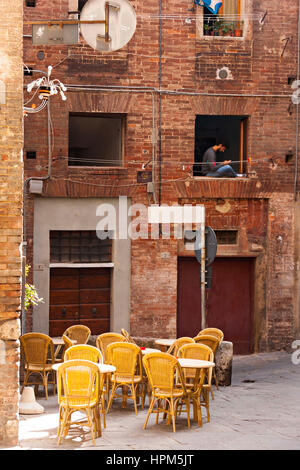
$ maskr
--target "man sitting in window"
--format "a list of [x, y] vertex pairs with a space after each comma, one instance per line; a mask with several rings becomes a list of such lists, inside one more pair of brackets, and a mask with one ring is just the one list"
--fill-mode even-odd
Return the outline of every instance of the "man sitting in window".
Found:
[[224, 153], [226, 149], [229, 149], [229, 144], [224, 141], [222, 141], [217, 144], [207, 149], [204, 154], [202, 160], [204, 164], [202, 166], [202, 175], [210, 177], [240, 177], [245, 175], [238, 174], [234, 171], [232, 167], [230, 166], [231, 160], [226, 160], [222, 162], [216, 162], [216, 152], [220, 152]]

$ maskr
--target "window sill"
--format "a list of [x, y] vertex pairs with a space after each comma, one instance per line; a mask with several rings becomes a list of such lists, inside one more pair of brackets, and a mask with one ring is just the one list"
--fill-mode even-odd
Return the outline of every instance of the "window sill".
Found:
[[237, 41], [245, 40], [245, 38], [244, 36], [238, 37], [240, 36], [217, 36], [203, 35], [198, 39], [200, 40], [204, 39], [205, 40], [239, 40]]
[[68, 166], [68, 170], [73, 170], [71, 169], [78, 170], [93, 170], [93, 171], [97, 170], [102, 172], [105, 171], [111, 171], [115, 170], [120, 171], [127, 171], [127, 168], [123, 166], [112, 166], [108, 167], [94, 166], [75, 166], [71, 165], [73, 166]]

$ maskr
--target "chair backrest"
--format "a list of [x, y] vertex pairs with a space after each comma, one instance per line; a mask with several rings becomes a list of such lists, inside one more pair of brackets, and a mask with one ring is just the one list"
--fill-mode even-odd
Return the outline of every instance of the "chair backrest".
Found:
[[107, 362], [112, 365], [116, 367], [116, 373], [126, 377], [132, 377], [132, 378], [136, 375], [142, 376], [142, 353], [140, 348], [136, 345], [131, 343], [125, 342], [115, 342], [107, 345]]
[[77, 360], [71, 360], [61, 363], [57, 371], [58, 402], [61, 403], [62, 396], [64, 396], [68, 404], [76, 406], [87, 405], [95, 399], [99, 400], [99, 368], [93, 361], [75, 359]]
[[[178, 356], [183, 358], [192, 359], [197, 359], [207, 361], [213, 361], [214, 356], [213, 352], [210, 347], [204, 344], [198, 343], [192, 344], [186, 344], [181, 347], [178, 352]], [[197, 370], [189, 368], [190, 369], [184, 369], [184, 375], [186, 379], [191, 379], [195, 378]], [[205, 371], [201, 369], [201, 380], [203, 383]]]
[[159, 352], [154, 352], [145, 355], [142, 360], [152, 391], [156, 389], [172, 393], [178, 379], [185, 391], [185, 385], [182, 370], [179, 364], [177, 359], [173, 356], [167, 353]]
[[200, 335], [194, 338], [195, 342], [195, 343], [199, 343], [204, 344], [210, 347], [214, 354], [214, 356], [218, 348], [220, 341], [217, 337], [209, 335]]
[[217, 328], [206, 328], [202, 330], [197, 334], [197, 336], [204, 335], [208, 335], [215, 336], [221, 341], [219, 342], [223, 341], [224, 337], [224, 335], [223, 331]]
[[86, 360], [97, 363], [103, 363], [103, 357], [101, 351], [97, 348], [93, 346], [84, 344], [85, 345], [73, 345], [66, 350], [64, 356], [64, 361], [69, 360], [81, 359]]
[[71, 340], [70, 341], [69, 337], [63, 334], [62, 337], [62, 338], [64, 342], [64, 353], [69, 347], [73, 346], [73, 344]]
[[106, 350], [108, 345], [115, 342], [120, 342], [124, 341], [125, 342], [126, 340], [124, 336], [118, 333], [111, 332], [107, 332], [107, 333], [100, 334], [96, 339], [96, 347], [99, 348], [102, 353], [103, 359], [106, 363]]
[[23, 358], [24, 358], [25, 364], [34, 364], [39, 366], [44, 367], [47, 362], [48, 355], [50, 352], [50, 359], [51, 363], [54, 363], [54, 348], [52, 338], [45, 334], [32, 332], [33, 333], [27, 333], [21, 336], [20, 339], [21, 346]]
[[183, 358], [194, 359], [209, 361], [212, 356], [213, 352], [210, 347], [204, 344], [198, 343], [195, 343], [191, 344], [186, 344], [182, 346], [181, 347], [178, 352], [178, 356]]
[[173, 346], [172, 354], [175, 356], [177, 356], [177, 355], [179, 348], [185, 344], [195, 343], [194, 339], [190, 337], [183, 337], [179, 338], [174, 342], [172, 346]]
[[123, 335], [127, 342], [135, 344], [137, 344], [130, 335], [123, 327], [121, 330], [121, 334]]
[[74, 325], [70, 327], [65, 330], [64, 335], [68, 336], [71, 339], [76, 340], [76, 344], [86, 344], [88, 341], [90, 337], [91, 333], [91, 331], [87, 326], [83, 325]]

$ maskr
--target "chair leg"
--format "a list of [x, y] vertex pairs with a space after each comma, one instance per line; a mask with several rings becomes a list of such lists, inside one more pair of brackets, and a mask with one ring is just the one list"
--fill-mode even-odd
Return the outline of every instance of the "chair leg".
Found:
[[170, 400], [170, 410], [172, 418], [173, 430], [173, 432], [176, 432], [175, 420], [174, 403], [172, 397]]
[[138, 414], [137, 407], [137, 403], [136, 390], [133, 382], [130, 388], [131, 388], [131, 390], [134, 403], [135, 412], [136, 416]]
[[[102, 392], [101, 401], [101, 410], [103, 418], [103, 424], [104, 428], [106, 428], [106, 424], [105, 409], [105, 397], [103, 393]], [[99, 412], [100, 414], [100, 409]]]
[[216, 374], [215, 369], [213, 369], [213, 372], [215, 383], [218, 391], [219, 388], [218, 385], [218, 382]]
[[43, 385], [45, 390], [46, 400], [48, 400], [48, 389], [47, 391], [48, 378], [47, 374], [43, 373]]
[[108, 413], [110, 408], [112, 404], [112, 401], [114, 397], [115, 391], [117, 387], [116, 383], [114, 382], [112, 386], [111, 394], [109, 400], [107, 408], [107, 413]]
[[154, 406], [155, 399], [152, 395], [151, 403], [150, 403], [148, 412], [146, 418], [143, 428], [144, 429], [146, 429], [147, 423], [150, 415], [152, 411]]

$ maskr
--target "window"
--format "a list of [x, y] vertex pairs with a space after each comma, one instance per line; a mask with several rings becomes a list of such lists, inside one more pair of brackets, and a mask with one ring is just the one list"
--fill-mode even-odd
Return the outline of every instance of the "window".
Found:
[[238, 230], [214, 230], [216, 235], [218, 245], [236, 245], [237, 243], [238, 234]]
[[219, 10], [217, 15], [212, 14], [205, 6], [203, 9], [203, 28], [204, 26], [203, 34], [213, 36], [232, 36], [239, 37], [243, 36], [243, 22], [241, 14], [241, 4], [242, 0], [223, 0], [223, 3]]
[[111, 262], [112, 258], [112, 240], [109, 238], [102, 240], [97, 237], [96, 231], [50, 231], [50, 263], [104, 263]]
[[217, 161], [232, 160], [231, 167], [238, 173], [245, 173], [247, 166], [247, 134], [248, 116], [221, 116], [197, 115], [195, 122], [195, 150], [194, 167], [193, 172], [194, 176], [201, 176], [202, 158], [205, 151], [210, 147], [215, 145], [219, 139], [225, 137], [230, 147], [223, 153], [217, 153]]
[[90, 166], [111, 167], [122, 166], [123, 162], [123, 133], [125, 116], [117, 114], [113, 115], [109, 114], [70, 114], [69, 119], [69, 155], [68, 162], [69, 166]]

